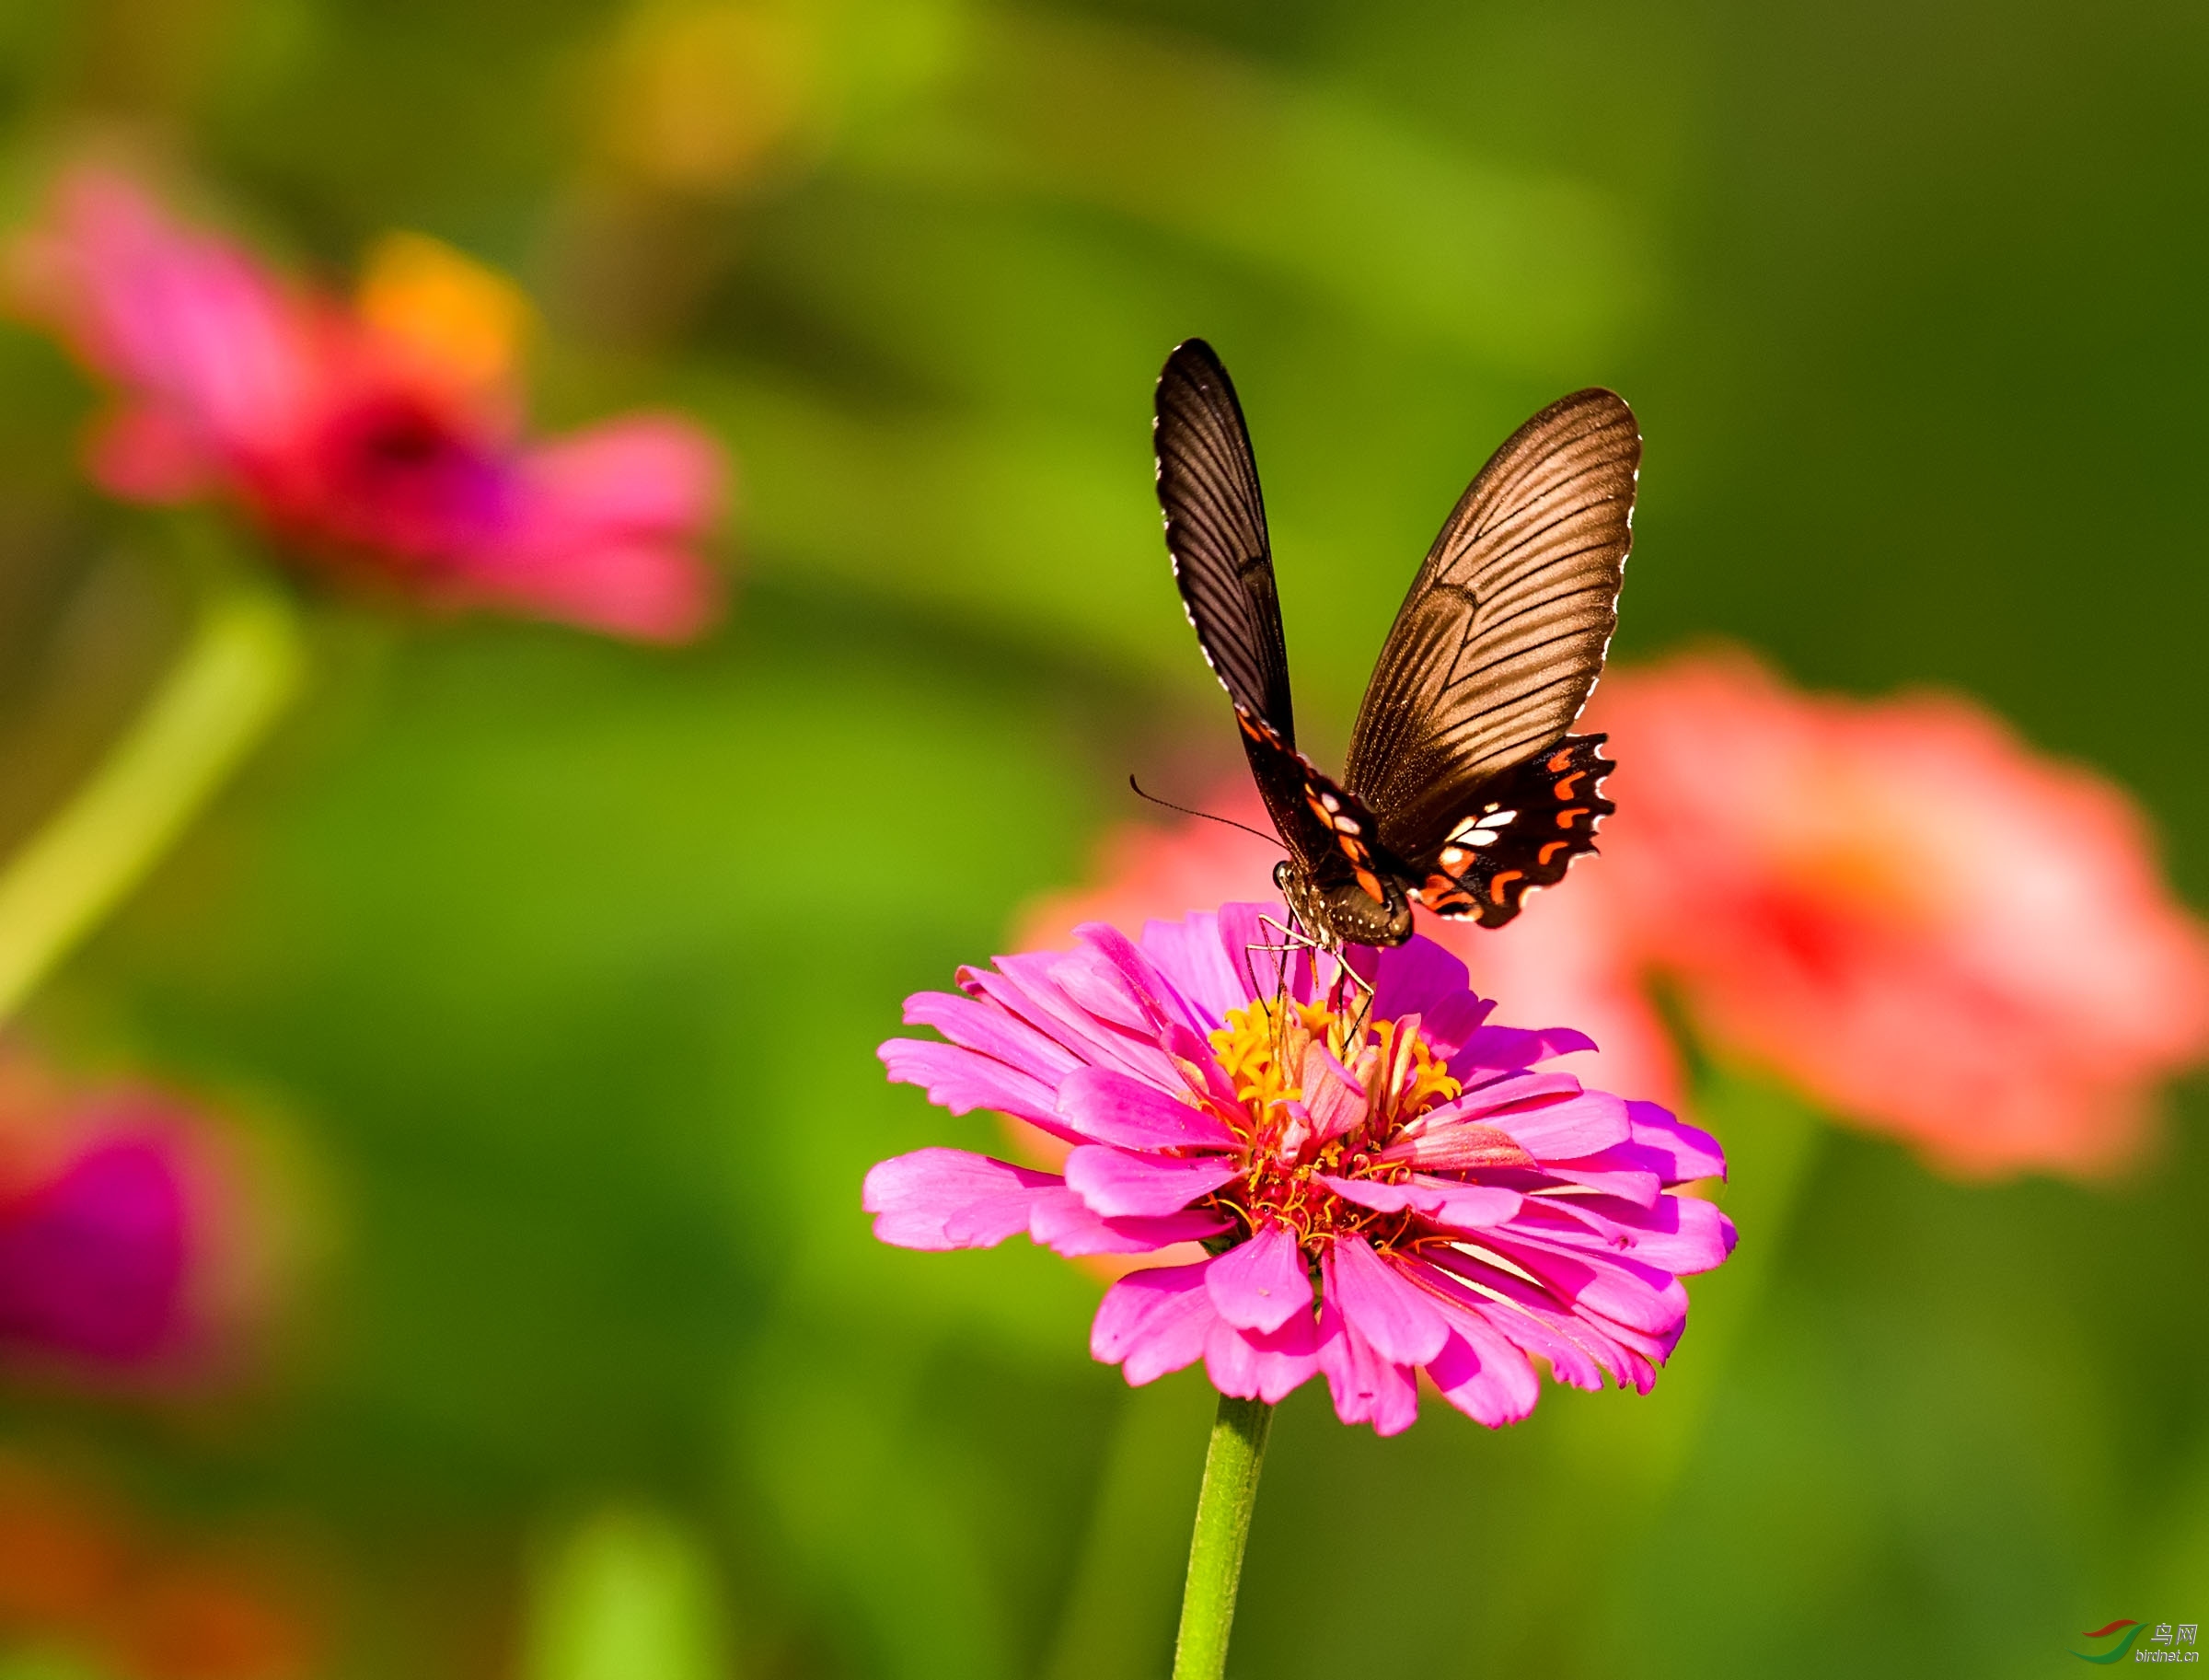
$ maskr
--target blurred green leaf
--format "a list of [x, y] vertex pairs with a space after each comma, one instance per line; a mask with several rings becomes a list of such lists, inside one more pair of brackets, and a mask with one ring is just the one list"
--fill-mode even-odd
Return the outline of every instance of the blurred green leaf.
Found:
[[663, 1513], [642, 1507], [611, 1507], [588, 1518], [548, 1547], [531, 1579], [526, 1680], [724, 1680], [730, 1675], [719, 1603], [708, 1560], [695, 1539]]

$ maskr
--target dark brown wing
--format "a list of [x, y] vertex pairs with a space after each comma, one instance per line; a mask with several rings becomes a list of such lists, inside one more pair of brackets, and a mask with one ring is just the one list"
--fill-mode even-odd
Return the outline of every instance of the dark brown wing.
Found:
[[1227, 372], [1206, 342], [1192, 338], [1172, 352], [1157, 384], [1154, 431], [1158, 492], [1177, 585], [1206, 658], [1238, 708], [1261, 719], [1282, 743], [1293, 749], [1295, 736], [1284, 637], [1258, 478], [1242, 411]]
[[1606, 389], [1588, 389], [1568, 396], [1535, 415], [1499, 449], [1471, 484], [1435, 542], [1397, 616], [1360, 708], [1343, 781], [1376, 815], [1384, 846], [1417, 870], [1430, 867], [1455, 828], [1485, 801], [1484, 785], [1563, 737], [1595, 685], [1615, 622], [1641, 448], [1636, 420], [1625, 400]]

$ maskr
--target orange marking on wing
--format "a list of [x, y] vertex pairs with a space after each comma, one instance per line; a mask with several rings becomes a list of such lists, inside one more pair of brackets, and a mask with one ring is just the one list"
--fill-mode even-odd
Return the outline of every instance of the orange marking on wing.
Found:
[[1556, 798], [1561, 802], [1570, 799], [1572, 795], [1572, 784], [1586, 776], [1589, 772], [1583, 769], [1563, 778], [1556, 784], [1554, 792]]
[[1537, 862], [1538, 867], [1546, 867], [1550, 863], [1552, 857], [1557, 851], [1569, 849], [1572, 843], [1569, 840], [1545, 843], [1538, 852]]
[[1558, 828], [1571, 828], [1575, 819], [1579, 816], [1588, 814], [1590, 807], [1576, 807], [1558, 812], [1556, 820]]
[[1450, 909], [1472, 904], [1475, 901], [1456, 878], [1437, 873], [1418, 890], [1421, 899], [1439, 913], [1446, 913]]
[[1571, 764], [1572, 753], [1570, 747], [1553, 755], [1546, 767], [1552, 773], [1562, 772]]
[[1378, 877], [1366, 867], [1355, 866], [1356, 878], [1361, 889], [1377, 903], [1386, 903], [1386, 897], [1382, 886]]
[[1493, 877], [1489, 885], [1489, 896], [1492, 902], [1499, 906], [1505, 902], [1504, 890], [1507, 884], [1514, 880], [1523, 878], [1524, 872], [1513, 870], [1501, 872]]

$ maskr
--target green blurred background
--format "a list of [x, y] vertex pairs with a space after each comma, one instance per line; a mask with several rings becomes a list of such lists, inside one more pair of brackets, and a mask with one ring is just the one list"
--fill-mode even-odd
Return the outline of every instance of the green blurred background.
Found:
[[[728, 440], [743, 482], [727, 544], [744, 580], [726, 630], [693, 651], [635, 651], [553, 629], [320, 608], [304, 701], [151, 885], [42, 992], [23, 1030], [71, 1065], [148, 1069], [248, 1107], [283, 1141], [314, 1236], [290, 1334], [249, 1393], [181, 1408], [11, 1396], [0, 1442], [93, 1476], [168, 1529], [273, 1542], [314, 1581], [334, 1674], [671, 1680], [700, 1675], [1095, 1678], [1162, 1674], [1210, 1398], [1193, 1373], [1133, 1395], [1084, 1352], [1093, 1282], [1039, 1251], [916, 1257], [870, 1242], [857, 1186], [876, 1157], [992, 1133], [885, 1084], [873, 1053], [908, 993], [997, 948], [1023, 900], [1079, 878], [1135, 767], [1186, 790], [1232, 767], [1232, 736], [1170, 590], [1151, 499], [1147, 405], [1164, 350], [1202, 332], [1233, 366], [1257, 431], [1309, 736], [1331, 755], [1416, 556], [1486, 451], [1543, 400], [1595, 381], [1630, 395], [1648, 441], [1622, 656], [1717, 632], [1754, 642], [1805, 681], [1865, 692], [1928, 680], [1983, 695], [2045, 747], [2106, 767], [2157, 815], [2181, 891], [2209, 892], [2209, 801], [2198, 763], [2209, 367], [2209, 14], [2197, 6], [1722, 5], [644, 0], [13, 0], [0, 10], [1, 162], [16, 212], [74, 135], [117, 124], [191, 168], [272, 250], [336, 276], [385, 228], [422, 228], [518, 275], [543, 304], [537, 406], [555, 424], [643, 400], [687, 405]], [[2078, 1629], [2209, 1610], [2209, 1166], [2194, 1090], [2160, 1159], [2119, 1188], [1951, 1186], [1887, 1142], [1800, 1130], [1778, 1097], [1732, 1086], [1709, 1099], [1736, 1157], [1741, 1257], [1706, 1280], [1679, 1361], [1651, 1399], [1550, 1392], [1530, 1423], [1494, 1435], [1441, 1408], [1394, 1442], [1337, 1427], [1316, 1385], [1283, 1408], [1261, 1500], [1233, 1663], [1249, 1676], [2063, 1674]], [[0, 333], [0, 829], [28, 832], [156, 678], [182, 613], [149, 529], [78, 487], [72, 449], [92, 397], [47, 343]]]

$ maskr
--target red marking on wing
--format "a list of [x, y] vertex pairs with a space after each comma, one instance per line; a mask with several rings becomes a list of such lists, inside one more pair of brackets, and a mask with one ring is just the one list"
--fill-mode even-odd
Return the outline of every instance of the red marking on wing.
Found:
[[1572, 753], [1570, 747], [1554, 754], [1545, 767], [1554, 773], [1563, 771], [1571, 764]]
[[1569, 840], [1559, 840], [1546, 843], [1540, 849], [1537, 858], [1537, 867], [1546, 867], [1556, 852], [1568, 849], [1573, 843]]
[[1554, 791], [1555, 796], [1561, 802], [1570, 799], [1573, 795], [1571, 792], [1572, 784], [1586, 776], [1589, 772], [1583, 769], [1563, 778], [1556, 783]]
[[1492, 902], [1499, 906], [1505, 902], [1504, 890], [1508, 883], [1523, 877], [1525, 872], [1513, 870], [1499, 873], [1489, 882], [1489, 896]]
[[1570, 828], [1575, 819], [1579, 816], [1588, 814], [1590, 807], [1576, 807], [1558, 812], [1556, 821], [1559, 828]]

